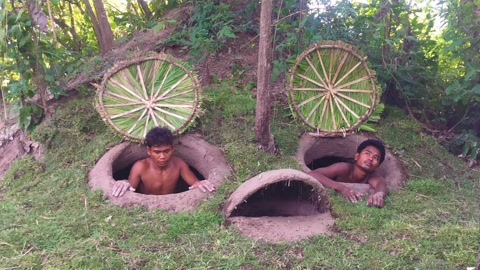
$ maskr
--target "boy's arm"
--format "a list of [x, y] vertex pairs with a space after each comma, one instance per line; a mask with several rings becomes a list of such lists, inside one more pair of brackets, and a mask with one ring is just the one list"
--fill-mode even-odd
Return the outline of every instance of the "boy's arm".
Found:
[[189, 168], [187, 163], [181, 159], [179, 159], [180, 170], [180, 174], [181, 176], [190, 187], [188, 188], [191, 189], [198, 188], [203, 192], [211, 192], [215, 191], [215, 187], [214, 186], [210, 181], [206, 180], [199, 181], [199, 180], [193, 172]]
[[135, 191], [139, 184], [141, 180], [141, 173], [144, 169], [145, 166], [140, 162], [136, 162], [132, 168], [130, 172], [129, 179], [127, 180], [120, 180], [116, 181], [112, 189], [112, 195], [116, 197], [122, 196], [125, 194], [127, 190], [131, 191]]
[[327, 167], [323, 167], [309, 172], [308, 174], [312, 176], [318, 180], [321, 184], [328, 188], [331, 188], [339, 192], [350, 202], [355, 203], [363, 197], [363, 194], [352, 189], [340, 183], [333, 180], [331, 180], [341, 175], [350, 170], [349, 164], [344, 163], [336, 163]]
[[370, 195], [367, 201], [367, 205], [369, 206], [373, 206], [378, 207], [380, 208], [384, 206], [384, 199], [387, 195], [388, 191], [385, 181], [382, 177], [378, 176], [374, 176], [372, 175], [368, 181], [368, 182], [374, 189], [375, 190], [373, 195]]

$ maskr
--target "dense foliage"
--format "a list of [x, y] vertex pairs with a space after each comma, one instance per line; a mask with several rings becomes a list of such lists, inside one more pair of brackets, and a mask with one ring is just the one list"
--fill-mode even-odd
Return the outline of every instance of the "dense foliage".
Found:
[[[357, 47], [366, 55], [384, 91], [382, 102], [400, 107], [423, 124], [423, 129], [441, 137], [452, 151], [475, 160], [480, 149], [480, 42], [479, 34], [480, 20], [478, 2], [472, 0], [422, 1], [406, 1], [370, 0], [366, 3], [352, 2], [345, 0], [337, 2], [326, 0], [311, 1], [297, 0], [275, 1], [273, 18], [274, 66], [273, 79], [282, 78], [298, 55], [311, 45], [322, 40], [342, 40]], [[89, 71], [84, 60], [100, 52], [96, 32], [91, 28], [95, 21], [87, 11], [86, 3], [103, 3], [117, 43], [125, 41], [137, 31], [157, 25], [157, 20], [170, 10], [182, 6], [191, 6], [192, 15], [165, 44], [172, 46], [183, 46], [200, 64], [223, 49], [229, 40], [235, 39], [241, 32], [258, 33], [259, 2], [250, 0], [240, 4], [235, 1], [196, 0], [152, 1], [147, 6], [145, 1], [83, 0], [64, 1], [52, 0], [6, 1], [0, 0], [0, 38], [1, 57], [0, 61], [2, 98], [11, 104], [18, 103], [21, 108], [21, 122], [24, 127], [32, 126], [45, 113], [45, 105], [31, 100], [36, 95], [45, 96], [48, 92], [57, 97], [64, 94], [64, 79], [81, 71]]]

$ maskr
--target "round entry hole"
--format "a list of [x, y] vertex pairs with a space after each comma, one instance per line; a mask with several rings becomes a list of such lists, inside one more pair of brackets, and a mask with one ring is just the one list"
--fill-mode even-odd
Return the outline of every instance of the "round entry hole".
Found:
[[274, 217], [307, 216], [318, 214], [325, 210], [319, 209], [320, 205], [318, 201], [318, 194], [315, 193], [312, 187], [300, 181], [285, 181], [272, 184], [255, 192], [242, 203], [232, 212], [231, 216], [259, 217], [266, 216]]
[[[296, 157], [303, 171], [307, 172], [339, 162], [346, 162], [353, 163], [357, 148], [361, 143], [369, 138], [361, 134], [357, 134], [349, 135], [343, 138], [328, 138], [316, 137], [309, 134], [304, 134], [300, 140], [300, 145]], [[396, 190], [403, 187], [408, 177], [401, 161], [386, 147], [385, 160], [378, 168], [375, 173], [381, 176], [385, 179], [388, 189], [392, 190]], [[361, 189], [368, 189], [368, 184], [351, 184], [359, 187], [367, 185]]]
[[[210, 193], [205, 193], [197, 189], [188, 190], [188, 186], [183, 180], [178, 183], [176, 193], [164, 195], [147, 195], [128, 191], [121, 197], [114, 197], [111, 193], [111, 189], [117, 180], [128, 179], [129, 172], [136, 161], [148, 157], [145, 146], [128, 142], [124, 142], [107, 151], [103, 157], [99, 160], [93, 169], [89, 172], [89, 185], [92, 190], [102, 189], [104, 195], [109, 201], [122, 207], [133, 206], [143, 206], [149, 209], [161, 209], [172, 213], [193, 210], [202, 202], [209, 199], [213, 195]], [[218, 188], [230, 176], [231, 172], [230, 168], [222, 151], [204, 140], [198, 135], [192, 134], [182, 135], [174, 141], [175, 155], [183, 159], [190, 167], [200, 180], [207, 179]]]
[[245, 182], [230, 196], [224, 207], [226, 218], [225, 224], [232, 226], [242, 234], [253, 239], [268, 242], [286, 242], [295, 241], [319, 235], [327, 235], [331, 233], [334, 220], [330, 213], [330, 203], [324, 187], [312, 177], [300, 171], [289, 169], [284, 169], [264, 172]]

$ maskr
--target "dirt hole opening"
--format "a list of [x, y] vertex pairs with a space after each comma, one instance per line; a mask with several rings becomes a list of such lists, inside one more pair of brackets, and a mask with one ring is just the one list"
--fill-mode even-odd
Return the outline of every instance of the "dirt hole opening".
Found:
[[[119, 169], [113, 168], [113, 177], [115, 181], [128, 179], [131, 169], [136, 161], [133, 162], [126, 167]], [[181, 177], [180, 178], [175, 189], [174, 194], [179, 193], [181, 193], [189, 190], [189, 186], [185, 180]], [[199, 180], [205, 180], [205, 178], [197, 169], [190, 165], [189, 166], [190, 170], [194, 173]]]
[[328, 195], [324, 188], [317, 180], [303, 172], [291, 169], [280, 169], [262, 173], [242, 183], [236, 191], [231, 194], [224, 207], [226, 217], [225, 226], [232, 226], [243, 235], [257, 240], [274, 243], [296, 241], [319, 235], [330, 235], [334, 224], [334, 219], [330, 212], [330, 204]]
[[341, 162], [344, 162], [353, 164], [355, 162], [354, 158], [351, 158], [339, 156], [325, 156], [327, 157], [316, 158], [318, 159], [313, 159], [307, 166], [310, 170], [314, 170], [320, 168], [327, 167], [333, 164]]
[[322, 210], [318, 201], [318, 195], [314, 190], [312, 186], [300, 181], [291, 180], [274, 183], [257, 191], [249, 197], [232, 212], [231, 216], [258, 217], [266, 216], [272, 217], [310, 216], [321, 213]]
[[[299, 144], [299, 148], [297, 152], [296, 157], [303, 171], [307, 172], [339, 162], [346, 162], [353, 163], [358, 145], [367, 139], [372, 138], [361, 134], [354, 134], [339, 138], [326, 138], [313, 136], [309, 134], [304, 134], [301, 138]], [[397, 190], [404, 186], [408, 176], [401, 160], [399, 160], [391, 150], [386, 146], [385, 160], [377, 169], [375, 173], [385, 179], [387, 186], [390, 190]]]
[[[127, 191], [122, 197], [114, 197], [112, 194], [112, 188], [117, 180], [128, 179], [129, 174], [134, 163], [139, 160], [146, 158], [148, 154], [145, 147], [139, 144], [124, 142], [107, 151], [100, 159], [95, 166], [89, 173], [89, 185], [92, 190], [100, 189], [109, 202], [123, 207], [136, 206], [144, 206], [150, 210], [157, 209], [161, 209], [173, 213], [193, 210], [200, 204], [205, 201], [213, 198], [214, 193], [205, 193], [197, 189], [193, 189], [189, 190], [186, 182], [182, 179], [177, 185], [176, 191], [172, 194], [160, 195], [150, 195]], [[207, 179], [218, 188], [231, 176], [231, 169], [226, 159], [222, 150], [206, 141], [198, 134], [187, 134], [179, 137], [174, 141], [175, 155], [181, 158], [188, 164], [190, 168], [200, 180]]]

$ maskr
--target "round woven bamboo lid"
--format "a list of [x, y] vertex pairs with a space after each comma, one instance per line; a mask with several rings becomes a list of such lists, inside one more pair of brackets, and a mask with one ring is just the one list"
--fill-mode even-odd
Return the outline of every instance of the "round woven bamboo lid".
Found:
[[200, 111], [200, 104], [201, 87], [194, 72], [184, 64], [169, 55], [159, 54], [152, 56], [147, 56], [128, 61], [119, 62], [110, 70], [106, 73], [97, 92], [97, 109], [103, 118], [118, 132], [127, 138], [134, 141], [143, 141], [148, 131], [152, 128], [158, 126], [169, 128], [174, 134], [181, 134], [193, 122]]
[[340, 41], [323, 41], [312, 46], [300, 55], [290, 72], [287, 90], [291, 108], [295, 115], [315, 131], [312, 135], [323, 136], [339, 136], [356, 131], [368, 118], [374, 110], [378, 102], [378, 93], [375, 74], [369, 67], [365, 57], [355, 47]]

